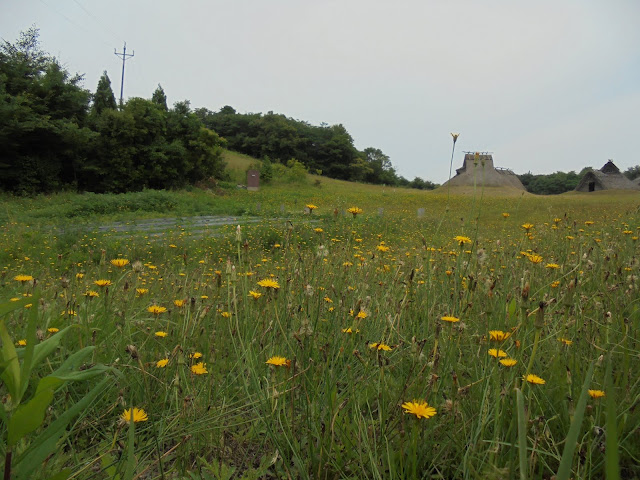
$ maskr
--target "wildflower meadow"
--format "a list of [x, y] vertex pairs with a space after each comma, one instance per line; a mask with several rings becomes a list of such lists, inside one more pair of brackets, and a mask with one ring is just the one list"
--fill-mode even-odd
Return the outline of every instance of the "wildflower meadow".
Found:
[[4, 218], [0, 240], [0, 337], [2, 341], [2, 456], [6, 478], [149, 479], [432, 479], [475, 478], [498, 479], [640, 478], [640, 360], [639, 198], [632, 195], [565, 195], [552, 198], [475, 191], [423, 192], [336, 185], [230, 193], [220, 200], [234, 216], [224, 225], [194, 228], [185, 218], [155, 231], [136, 230], [137, 213], [86, 216], [72, 224], [37, 215], [38, 209], [69, 209], [69, 199], [12, 204], [22, 213]]

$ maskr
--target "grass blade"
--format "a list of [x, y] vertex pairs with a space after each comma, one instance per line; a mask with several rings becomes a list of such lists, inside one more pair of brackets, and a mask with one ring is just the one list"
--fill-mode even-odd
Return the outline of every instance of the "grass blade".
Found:
[[527, 423], [524, 405], [524, 400], [522, 392], [519, 388], [516, 388], [517, 406], [518, 443], [519, 455], [519, 460], [520, 480], [526, 480], [528, 468], [527, 463]]
[[605, 449], [605, 471], [607, 480], [620, 480], [619, 459], [616, 411], [616, 401], [612, 376], [612, 366], [611, 357], [610, 355], [605, 376], [606, 380], [606, 426]]
[[594, 369], [594, 363], [592, 362], [587, 373], [576, 408], [573, 419], [570, 426], [569, 431], [565, 440], [565, 444], [559, 467], [556, 478], [556, 480], [567, 480], [570, 478], [573, 456], [581, 427], [588, 397], [588, 391]]

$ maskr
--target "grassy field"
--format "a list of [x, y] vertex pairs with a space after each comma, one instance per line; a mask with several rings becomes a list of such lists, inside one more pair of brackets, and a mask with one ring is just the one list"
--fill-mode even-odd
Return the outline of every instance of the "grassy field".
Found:
[[[638, 245], [640, 196], [632, 191], [540, 197], [504, 189], [441, 189], [430, 192], [355, 184], [311, 176], [299, 184], [277, 183], [252, 193], [236, 187], [251, 159], [228, 153], [233, 182], [190, 191], [103, 195], [60, 194], [27, 199], [3, 197], [0, 244], [0, 337], [2, 341], [2, 458], [11, 464], [12, 478], [63, 478], [94, 479], [260, 479], [278, 478], [349, 479], [480, 478], [499, 479], [640, 478], [640, 381], [635, 374], [640, 366], [640, 311]], [[193, 215], [231, 215], [232, 224], [207, 228], [192, 227]], [[148, 232], [134, 229], [142, 219], [176, 218], [167, 228]], [[111, 228], [115, 221], [132, 228]]]

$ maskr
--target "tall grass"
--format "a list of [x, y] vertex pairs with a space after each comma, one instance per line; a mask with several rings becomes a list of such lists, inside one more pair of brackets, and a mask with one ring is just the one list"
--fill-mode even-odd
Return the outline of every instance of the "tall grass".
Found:
[[[42, 477], [70, 466], [73, 478], [114, 478], [131, 474], [146, 478], [548, 478], [556, 474], [574, 478], [600, 478], [618, 468], [623, 478], [638, 476], [639, 443], [633, 440], [639, 423], [636, 405], [640, 387], [633, 373], [638, 366], [638, 214], [628, 196], [566, 196], [549, 199], [485, 191], [481, 202], [452, 188], [448, 222], [440, 221], [448, 195], [327, 182], [320, 187], [263, 189], [259, 192], [231, 191], [225, 197], [202, 193], [164, 192], [179, 210], [187, 197], [212, 198], [212, 208], [230, 208], [264, 216], [260, 223], [193, 232], [181, 225], [155, 234], [101, 232], [95, 228], [105, 217], [92, 216], [88, 229], [63, 235], [50, 228], [35, 199], [19, 206], [29, 220], [14, 217], [2, 230], [3, 267], [0, 290], [3, 300], [41, 292], [43, 300], [37, 306], [41, 339], [51, 335], [48, 329], [77, 324], [76, 333], [67, 337], [41, 376], [77, 349], [95, 345], [92, 362], [113, 366], [124, 374], [78, 419], [56, 455], [42, 467]], [[52, 422], [92, 386], [69, 386], [47, 412]], [[150, 419], [135, 425], [135, 433], [118, 419], [125, 408], [143, 407]], [[402, 404], [413, 401], [435, 407], [436, 415], [425, 419], [404, 411]], [[15, 342], [24, 337], [23, 311], [6, 322]], [[611, 374], [601, 366], [588, 367], [601, 356], [611, 359]], [[362, 215], [344, 214], [352, 204], [364, 208]], [[544, 384], [528, 383], [526, 373], [542, 377]], [[605, 390], [605, 398], [591, 398], [589, 389]], [[33, 275], [35, 282], [13, 280], [19, 274]], [[319, 206], [311, 215], [302, 212], [308, 202]], [[120, 268], [110, 261], [119, 257], [130, 261]], [[472, 238], [471, 244], [453, 239], [456, 235]], [[67, 208], [55, 197], [53, 210]], [[258, 285], [267, 278], [279, 288]], [[110, 280], [110, 286], [95, 285], [98, 279]], [[520, 226], [526, 222], [536, 225], [527, 232]], [[155, 305], [167, 311], [148, 310]]]

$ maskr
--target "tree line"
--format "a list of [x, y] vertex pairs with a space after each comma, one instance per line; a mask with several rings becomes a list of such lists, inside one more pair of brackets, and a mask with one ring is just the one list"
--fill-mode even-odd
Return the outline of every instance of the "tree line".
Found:
[[205, 127], [186, 101], [176, 103], [171, 109], [167, 107], [165, 95], [160, 85], [150, 99], [132, 98], [122, 105], [117, 105], [106, 73], [100, 78], [95, 95], [81, 87], [82, 76], [69, 74], [58, 61], [40, 49], [37, 29], [33, 27], [21, 34], [19, 40], [14, 44], [4, 41], [0, 47], [0, 173], [0, 190], [21, 194], [30, 194], [68, 189], [97, 192], [116, 192], [137, 191], [147, 188], [177, 188], [212, 177], [221, 178], [225, 172], [222, 154], [223, 138]]
[[192, 109], [188, 101], [177, 102], [169, 109], [163, 88], [159, 86], [150, 99], [131, 98], [121, 105], [117, 105], [108, 75], [104, 71], [94, 94], [81, 86], [83, 75], [72, 75], [53, 57], [40, 49], [38, 28], [32, 27], [21, 34], [15, 44], [4, 40], [0, 47], [0, 146], [0, 190], [21, 194], [30, 194], [68, 190], [103, 192], [138, 191], [147, 188], [179, 188], [210, 178], [225, 179], [222, 147], [276, 163], [290, 164], [293, 159], [310, 171], [338, 179], [421, 188], [435, 188], [436, 184], [417, 178], [411, 182], [398, 175], [388, 156], [373, 146], [358, 152], [351, 136], [342, 124], [315, 126], [277, 114], [240, 114], [228, 106], [215, 113], [205, 108]]

